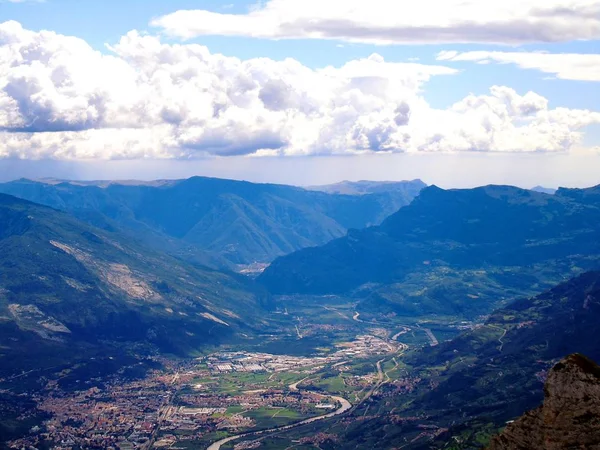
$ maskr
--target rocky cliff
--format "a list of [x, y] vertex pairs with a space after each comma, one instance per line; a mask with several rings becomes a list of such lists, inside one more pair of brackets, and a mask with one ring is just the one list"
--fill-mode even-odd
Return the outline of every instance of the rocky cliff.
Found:
[[487, 450], [509, 450], [542, 449], [548, 450], [571, 449], [600, 449], [600, 367], [586, 357], [575, 353], [561, 361], [550, 371], [544, 388], [545, 398], [542, 406], [526, 414], [506, 428], [502, 434], [494, 438]]

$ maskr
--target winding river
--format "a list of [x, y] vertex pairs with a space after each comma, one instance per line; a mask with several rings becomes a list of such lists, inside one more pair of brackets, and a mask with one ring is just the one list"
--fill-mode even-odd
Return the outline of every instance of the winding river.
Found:
[[[267, 435], [276, 432], [288, 430], [293, 428], [323, 420], [340, 415], [351, 409], [352, 405], [349, 401], [341, 397], [333, 396], [327, 396], [323, 395], [323, 397], [331, 398], [341, 404], [340, 408], [331, 413], [306, 419], [298, 422], [287, 425], [259, 431], [244, 433], [226, 438], [213, 443], [208, 448], [208, 450], [220, 450], [222, 445], [226, 444], [232, 441], [246, 437]], [[298, 383], [296, 383], [293, 387], [296, 387]]]

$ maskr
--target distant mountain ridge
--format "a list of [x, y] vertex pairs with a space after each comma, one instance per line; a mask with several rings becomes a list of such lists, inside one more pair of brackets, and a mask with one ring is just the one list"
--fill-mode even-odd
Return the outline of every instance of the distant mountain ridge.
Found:
[[0, 184], [0, 191], [9, 194], [66, 211], [93, 225], [108, 229], [118, 228], [159, 249], [213, 267], [233, 267], [233, 264], [247, 264], [255, 262], [269, 262], [276, 257], [307, 247], [319, 245], [344, 235], [347, 229], [360, 228], [379, 223], [402, 206], [407, 205], [423, 186], [423, 182], [405, 182], [403, 190], [362, 195], [338, 195], [309, 191], [291, 186], [253, 183], [212, 178], [196, 177], [185, 180], [160, 180], [153, 182], [65, 182], [58, 180], [33, 181], [23, 180]]
[[409, 181], [373, 181], [363, 180], [354, 182], [350, 181], [344, 181], [334, 184], [306, 187], [307, 190], [319, 191], [333, 194], [356, 195], [363, 195], [388, 192], [401, 192], [407, 195], [406, 200], [411, 199], [422, 189], [428, 186], [424, 182], [419, 179]]

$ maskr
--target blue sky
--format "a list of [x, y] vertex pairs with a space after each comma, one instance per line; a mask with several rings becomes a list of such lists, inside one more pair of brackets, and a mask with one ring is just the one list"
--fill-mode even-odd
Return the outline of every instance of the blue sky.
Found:
[[[600, 147], [600, 123], [595, 116], [586, 116], [579, 112], [561, 113], [563, 107], [573, 111], [589, 110], [594, 113], [600, 110], [600, 69], [594, 67], [596, 59], [574, 64], [569, 74], [560, 79], [547, 66], [559, 66], [552, 60], [545, 67], [522, 68], [514, 61], [502, 64], [498, 58], [514, 58], [514, 53], [558, 55], [562, 54], [591, 56], [600, 54], [600, 19], [594, 22], [594, 13], [600, 10], [600, 3], [586, 0], [579, 2], [584, 6], [575, 12], [582, 15], [576, 20], [589, 20], [588, 33], [584, 36], [575, 23], [572, 28], [559, 30], [565, 37], [555, 42], [544, 42], [551, 33], [542, 25], [530, 32], [517, 29], [523, 20], [540, 20], [528, 16], [528, 10], [514, 13], [515, 33], [508, 27], [500, 29], [496, 36], [488, 37], [480, 30], [465, 30], [457, 18], [455, 35], [450, 39], [435, 38], [435, 27], [440, 19], [425, 17], [426, 11], [410, 11], [416, 22], [423, 20], [423, 27], [415, 31], [415, 42], [411, 42], [410, 30], [396, 41], [378, 45], [372, 41], [388, 38], [376, 30], [367, 30], [374, 39], [359, 39], [351, 10], [344, 12], [340, 6], [349, 2], [323, 1], [323, 5], [333, 6], [320, 17], [318, 1], [313, 12], [317, 22], [322, 20], [324, 28], [334, 19], [344, 22], [345, 30], [319, 28], [317, 38], [311, 30], [288, 35], [285, 26], [264, 32], [260, 38], [251, 37], [257, 33], [252, 22], [255, 18], [248, 12], [252, 8], [259, 9], [267, 28], [276, 15], [293, 9], [299, 0], [271, 0], [257, 6], [252, 2], [183, 1], [131, 0], [94, 2], [77, 0], [57, 0], [14, 2], [0, 0], [0, 22], [17, 21], [26, 32], [49, 30], [61, 35], [79, 38], [106, 55], [115, 55], [106, 45], [115, 46], [130, 30], [137, 30], [140, 36], [155, 36], [164, 44], [200, 44], [207, 47], [210, 53], [236, 57], [243, 61], [261, 57], [281, 62], [291, 58], [306, 68], [316, 70], [329, 66], [340, 68], [352, 61], [363, 61], [374, 53], [382, 56], [386, 63], [414, 63], [425, 68], [409, 68], [425, 75], [412, 75], [394, 90], [395, 94], [410, 84], [414, 92], [405, 92], [390, 100], [390, 105], [374, 106], [371, 100], [361, 100], [353, 120], [361, 119], [360, 130], [367, 130], [357, 141], [355, 150], [348, 136], [361, 134], [349, 125], [337, 125], [335, 130], [314, 125], [319, 137], [305, 144], [300, 132], [281, 123], [291, 123], [289, 111], [285, 120], [270, 114], [276, 109], [282, 113], [281, 107], [269, 108], [261, 122], [275, 120], [274, 125], [259, 131], [254, 123], [248, 125], [248, 131], [232, 138], [224, 131], [221, 124], [213, 130], [190, 119], [186, 129], [177, 122], [177, 137], [161, 135], [164, 124], [156, 123], [152, 128], [160, 135], [161, 145], [136, 143], [136, 151], [115, 155], [114, 151], [105, 154], [91, 153], [91, 159], [162, 159], [196, 159], [229, 155], [231, 164], [240, 159], [260, 155], [281, 157], [322, 154], [333, 155], [345, 153], [347, 147], [360, 166], [360, 155], [371, 151], [395, 153], [399, 142], [406, 142], [410, 138], [414, 151], [439, 151], [455, 153], [458, 160], [467, 152], [503, 152], [507, 154], [521, 149], [515, 133], [519, 132], [526, 150], [542, 154], [561, 152], [565, 155], [588, 151], [594, 156]], [[133, 128], [131, 124], [115, 123], [102, 117], [91, 125], [79, 124], [73, 127], [72, 118], [66, 111], [49, 111], [48, 118], [34, 117], [35, 124], [45, 123], [27, 130], [20, 123], [26, 123], [29, 118], [15, 119], [15, 124], [4, 125], [4, 139], [0, 136], [0, 156], [3, 142], [5, 147], [14, 146], [16, 133], [28, 132], [28, 143], [6, 152], [8, 159], [35, 160], [48, 158], [57, 161], [69, 159], [71, 165], [81, 159], [90, 159], [90, 154], [79, 150], [79, 146], [85, 146], [88, 135], [94, 134], [94, 146], [101, 130]], [[513, 117], [508, 125], [502, 112], [491, 118], [483, 117], [484, 128], [497, 119], [499, 128], [489, 132], [500, 135], [495, 142], [476, 135], [481, 130], [472, 130], [466, 119], [463, 125], [456, 113], [446, 111], [455, 103], [465, 101], [471, 93], [481, 97], [477, 104], [497, 101], [489, 98], [491, 86], [501, 86], [514, 90], [514, 94], [503, 94], [500, 103], [521, 108], [534, 108], [539, 118], [552, 117], [539, 126], [540, 139], [549, 135], [548, 142], [541, 140], [539, 146], [527, 139], [527, 134], [514, 129], [532, 117]], [[35, 138], [35, 146], [58, 147], [56, 136], [51, 140], [45, 139], [47, 131], [69, 133], [57, 141], [72, 147], [65, 156], [59, 152], [40, 151], [33, 156], [21, 149], [25, 146], [34, 147], [29, 141]], [[419, 113], [420, 129], [407, 132], [390, 123], [393, 111], [405, 104], [409, 105], [412, 122], [398, 127], [411, 126]], [[292, 70], [273, 65], [257, 76], [258, 83], [269, 83], [274, 74]], [[172, 14], [181, 10], [199, 10], [198, 18], [210, 17], [209, 23]], [[492, 18], [473, 12], [473, 21], [481, 20], [481, 29], [496, 29]], [[383, 18], [397, 11], [385, 11], [385, 7], [398, 8], [398, 2], [377, 1], [372, 6], [375, 10], [380, 4]], [[429, 113], [433, 128], [443, 122], [439, 132], [431, 132], [426, 137], [423, 128]], [[65, 93], [56, 91], [47, 96], [56, 100], [56, 108], [71, 104], [61, 97]], [[286, 20], [302, 22], [306, 17], [314, 21], [314, 17], [291, 12]], [[247, 18], [239, 30], [231, 29], [228, 21], [235, 20], [240, 16]], [[458, 58], [439, 60], [439, 54], [446, 51], [458, 51]], [[306, 87], [296, 89], [293, 81], [299, 79], [291, 75], [280, 84], [300, 91]], [[459, 108], [464, 115], [478, 120], [480, 116], [463, 106]], [[221, 144], [218, 139], [247, 141], [247, 145]], [[429, 67], [441, 67], [457, 71], [452, 74], [441, 74]], [[337, 132], [345, 134], [339, 146], [330, 145], [326, 139], [340, 139]], [[434, 28], [433, 36], [418, 37], [421, 29]], [[330, 112], [323, 120], [327, 125], [339, 118]], [[557, 122], [568, 116], [570, 121], [558, 130]], [[591, 74], [582, 78], [577, 75], [580, 66]], [[294, 117], [303, 127], [307, 117], [314, 117], [314, 111], [311, 116]], [[533, 91], [538, 97], [523, 99], [528, 91]], [[353, 77], [347, 70], [335, 75], [342, 77]], [[490, 57], [477, 56], [472, 52], [488, 52]], [[82, 133], [78, 140], [72, 140], [74, 131]], [[477, 109], [481, 114], [496, 105]], [[306, 107], [295, 104], [288, 107], [301, 110]], [[401, 28], [408, 25], [391, 23], [394, 28]], [[102, 143], [96, 144], [108, 149], [112, 144]], [[557, 185], [563, 175], [556, 173]], [[26, 41], [25, 34], [14, 32]], [[579, 133], [584, 134], [580, 140], [574, 137]], [[490, 2], [490, 6], [507, 2]], [[389, 75], [389, 79], [395, 82], [395, 75]], [[227, 147], [225, 153], [215, 150]], [[499, 57], [490, 52], [501, 52]], [[424, 101], [427, 105], [426, 109], [420, 104]], [[90, 99], [87, 92], [82, 98]], [[24, 104], [13, 98], [17, 105]], [[388, 117], [381, 111], [386, 108]], [[127, 142], [137, 139], [128, 137]], [[128, 59], [120, 53], [119, 58]], [[30, 78], [23, 83], [32, 83]], [[347, 95], [345, 90], [338, 95]], [[359, 174], [349, 176], [361, 178]]]

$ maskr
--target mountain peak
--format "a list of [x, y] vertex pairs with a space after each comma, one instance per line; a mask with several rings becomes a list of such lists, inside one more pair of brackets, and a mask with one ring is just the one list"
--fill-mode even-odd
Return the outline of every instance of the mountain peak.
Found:
[[[560, 378], [572, 374], [582, 376], [592, 376], [599, 379], [600, 383], [600, 367], [590, 359], [580, 354], [572, 354], [567, 357], [555, 365], [550, 374], [552, 376], [556, 378], [560, 381]], [[558, 380], [553, 380], [549, 377], [548, 382], [551, 384]]]
[[540, 185], [534, 186], [531, 190], [535, 192], [539, 192], [548, 194], [553, 195], [557, 192], [557, 189], [545, 187]]
[[542, 407], [527, 413], [518, 420], [507, 427], [504, 432], [492, 441], [489, 450], [514, 450], [530, 448], [543, 448], [547, 450], [555, 450], [571, 448], [597, 448], [600, 444], [600, 436], [597, 431], [600, 426], [600, 367], [582, 354], [573, 354], [557, 363], [549, 374], [544, 388], [545, 398]]

